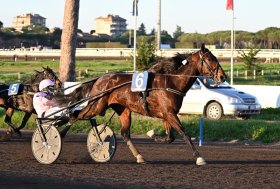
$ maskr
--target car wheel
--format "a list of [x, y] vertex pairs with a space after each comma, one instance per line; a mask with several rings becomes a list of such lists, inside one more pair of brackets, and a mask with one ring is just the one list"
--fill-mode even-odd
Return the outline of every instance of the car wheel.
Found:
[[206, 112], [206, 116], [208, 119], [215, 120], [219, 120], [222, 116], [223, 112], [222, 108], [220, 104], [216, 102], [214, 102], [210, 103], [207, 107]]

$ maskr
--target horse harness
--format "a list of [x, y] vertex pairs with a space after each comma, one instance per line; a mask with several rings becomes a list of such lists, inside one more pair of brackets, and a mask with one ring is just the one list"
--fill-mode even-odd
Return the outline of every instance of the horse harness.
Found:
[[144, 104], [145, 111], [146, 111], [148, 116], [151, 116], [151, 113], [148, 106], [147, 97], [149, 96], [149, 92], [155, 90], [164, 90], [177, 95], [184, 97], [185, 95], [186, 94], [182, 92], [175, 89], [174, 89], [167, 87], [168, 74], [161, 74], [159, 75], [164, 75], [165, 77], [165, 84], [164, 84], [165, 86], [161, 88], [147, 88], [146, 91], [142, 92], [139, 93], [140, 97], [141, 97], [139, 101], [142, 99]]

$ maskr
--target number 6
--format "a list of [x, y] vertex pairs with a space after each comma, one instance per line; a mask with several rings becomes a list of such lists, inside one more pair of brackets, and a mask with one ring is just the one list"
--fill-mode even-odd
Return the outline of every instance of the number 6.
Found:
[[135, 84], [137, 88], [141, 88], [143, 85], [144, 81], [143, 80], [144, 74], [143, 73], [139, 73], [136, 77], [136, 83]]

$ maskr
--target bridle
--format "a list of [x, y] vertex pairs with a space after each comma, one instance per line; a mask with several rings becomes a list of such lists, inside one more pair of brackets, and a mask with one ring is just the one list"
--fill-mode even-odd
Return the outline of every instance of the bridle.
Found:
[[216, 62], [216, 66], [213, 70], [211, 67], [205, 60], [205, 55], [211, 52], [209, 51], [208, 51], [204, 53], [203, 54], [200, 50], [199, 53], [199, 54], [201, 65], [201, 74], [203, 70], [203, 65], [206, 65], [207, 68], [210, 73], [210, 77], [216, 81], [217, 81], [218, 74], [218, 70], [220, 66], [221, 67], [218, 61]]
[[[44, 78], [49, 78], [54, 81], [57, 86], [57, 80], [59, 84], [58, 85], [60, 88], [61, 86], [61, 82], [56, 75], [56, 73], [55, 75], [52, 71], [51, 74], [50, 71], [44, 70], [43, 73], [44, 71], [43, 75], [44, 73]], [[49, 76], [50, 75], [53, 77], [51, 79]]]

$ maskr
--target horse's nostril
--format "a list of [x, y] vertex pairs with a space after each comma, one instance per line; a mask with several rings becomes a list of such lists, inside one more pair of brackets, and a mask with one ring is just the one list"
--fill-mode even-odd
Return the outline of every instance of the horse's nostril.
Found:
[[226, 80], [225, 79], [225, 78], [222, 74], [220, 77], [221, 82], [222, 81]]

